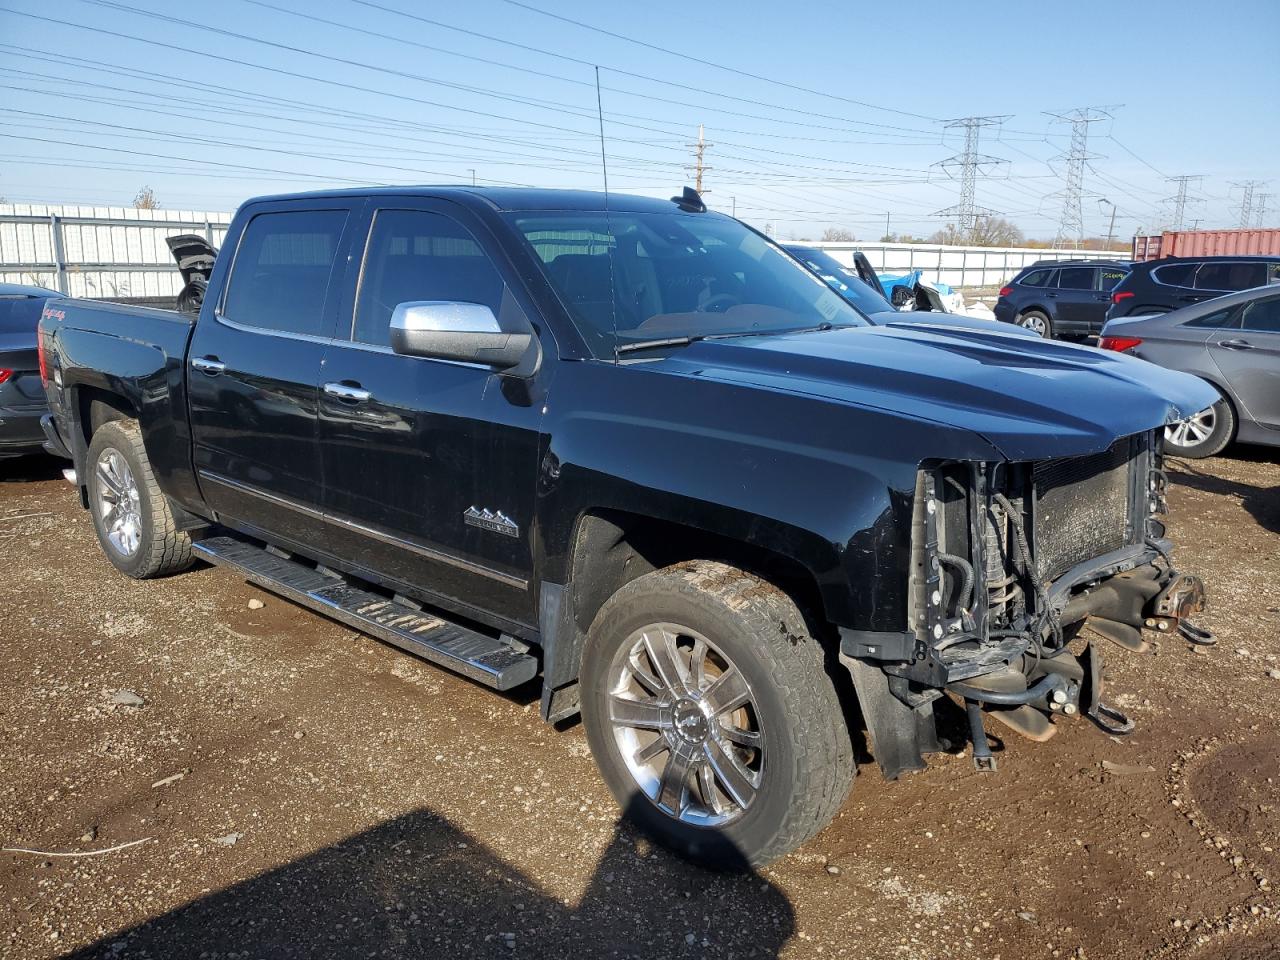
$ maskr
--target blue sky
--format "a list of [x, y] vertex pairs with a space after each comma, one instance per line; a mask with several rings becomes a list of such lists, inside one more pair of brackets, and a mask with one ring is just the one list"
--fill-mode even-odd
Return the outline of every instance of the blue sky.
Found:
[[149, 0], [0, 0], [0, 194], [10, 201], [126, 205], [144, 184], [170, 209], [231, 209], [250, 195], [333, 185], [464, 182], [601, 187], [594, 64], [599, 66], [611, 189], [666, 196], [691, 179], [692, 142], [705, 124], [708, 202], [785, 236], [810, 237], [833, 225], [873, 240], [889, 229], [927, 236], [947, 220], [936, 212], [958, 201], [959, 185], [935, 164], [960, 151], [963, 140], [940, 121], [971, 115], [1009, 115], [1001, 125], [984, 130], [980, 152], [1000, 159], [977, 184], [977, 202], [1016, 221], [1029, 236], [1052, 238], [1059, 219], [1068, 128], [1045, 113], [1083, 106], [1109, 107], [1112, 118], [1092, 124], [1082, 210], [1087, 234], [1105, 234], [1112, 201], [1120, 237], [1168, 222], [1169, 175], [1196, 174], [1186, 225], [1236, 227], [1241, 191], [1232, 181], [1270, 180], [1267, 225], [1280, 225], [1280, 126], [1274, 101], [1280, 90], [1280, 3], [1226, 3], [915, 3], [888, 17], [882, 5], [737, 2], [606, 4], [581, 0], [474, 0], [469, 4], [374, 0], [227, 0], [199, 7]]

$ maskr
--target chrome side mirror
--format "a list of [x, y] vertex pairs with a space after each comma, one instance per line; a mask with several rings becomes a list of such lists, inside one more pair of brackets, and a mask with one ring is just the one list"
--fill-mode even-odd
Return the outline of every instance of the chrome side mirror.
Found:
[[390, 343], [395, 354], [478, 364], [502, 371], [515, 367], [537, 346], [531, 332], [513, 333], [502, 330], [494, 313], [488, 306], [464, 302], [440, 301], [408, 301], [395, 306], [390, 323]]

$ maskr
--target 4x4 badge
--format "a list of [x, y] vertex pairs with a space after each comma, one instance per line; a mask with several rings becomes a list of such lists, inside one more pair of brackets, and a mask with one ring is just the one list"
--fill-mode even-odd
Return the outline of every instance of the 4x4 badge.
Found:
[[492, 511], [486, 508], [482, 509], [472, 505], [463, 514], [465, 523], [499, 534], [515, 538], [519, 538], [519, 526], [501, 511]]

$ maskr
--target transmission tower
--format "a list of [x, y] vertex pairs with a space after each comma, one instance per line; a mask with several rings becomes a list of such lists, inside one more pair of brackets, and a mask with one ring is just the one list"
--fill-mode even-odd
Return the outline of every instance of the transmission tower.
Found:
[[687, 146], [694, 150], [694, 164], [686, 166], [686, 169], [694, 171], [695, 177], [695, 188], [700, 195], [710, 190], [704, 191], [703, 184], [703, 174], [713, 169], [705, 165], [704, 160], [705, 150], [714, 145], [705, 141], [703, 124], [699, 124], [698, 139], [695, 143], [688, 143]]
[[982, 128], [1001, 124], [1008, 116], [963, 117], [945, 122], [945, 129], [964, 129], [964, 147], [963, 152], [933, 164], [954, 178], [958, 168], [961, 187], [959, 203], [935, 212], [935, 216], [956, 216], [960, 231], [965, 234], [971, 233], [978, 217], [994, 215], [995, 211], [975, 206], [976, 184], [979, 172], [1008, 162], [999, 158], [980, 154], [978, 148]]
[[1182, 175], [1165, 179], [1176, 186], [1177, 190], [1174, 196], [1165, 199], [1164, 202], [1173, 204], [1173, 213], [1172, 217], [1174, 230], [1181, 230], [1185, 223], [1186, 208], [1189, 204], [1204, 203], [1203, 198], [1189, 195], [1189, 189], [1192, 184], [1202, 179], [1202, 175]]
[[1061, 246], [1070, 241], [1078, 247], [1084, 239], [1084, 227], [1081, 203], [1083, 193], [1084, 171], [1086, 162], [1097, 157], [1088, 153], [1087, 147], [1090, 124], [1112, 119], [1110, 109], [1101, 107], [1082, 107], [1048, 114], [1055, 122], [1071, 124], [1071, 140], [1069, 150], [1053, 159], [1066, 162], [1064, 188], [1053, 196], [1061, 197], [1063, 202], [1059, 225], [1054, 242], [1055, 247]]
[[1249, 180], [1232, 182], [1232, 186], [1241, 189], [1241, 198], [1239, 212], [1239, 227], [1243, 229], [1252, 226], [1255, 189], [1265, 185], [1266, 181], [1253, 179]]
[[1273, 194], [1267, 193], [1262, 193], [1257, 195], [1256, 200], [1256, 210], [1254, 226], [1260, 229], [1263, 225], [1268, 201]]

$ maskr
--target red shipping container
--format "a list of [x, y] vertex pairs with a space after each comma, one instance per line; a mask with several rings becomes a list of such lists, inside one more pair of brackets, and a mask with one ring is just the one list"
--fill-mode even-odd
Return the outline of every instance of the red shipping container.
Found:
[[1240, 256], [1253, 255], [1280, 255], [1280, 228], [1258, 229], [1206, 230], [1194, 231], [1167, 231], [1158, 236], [1135, 236], [1133, 243], [1133, 259], [1140, 261], [1157, 259], [1163, 257]]

